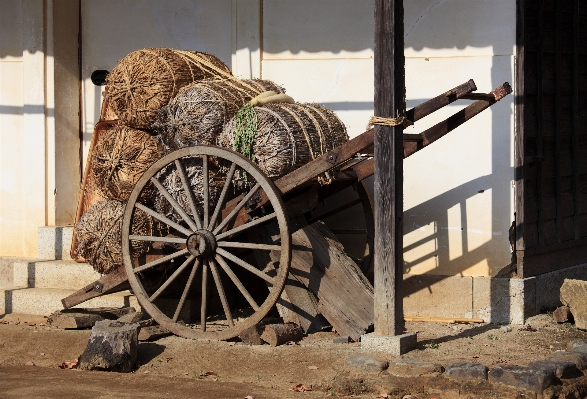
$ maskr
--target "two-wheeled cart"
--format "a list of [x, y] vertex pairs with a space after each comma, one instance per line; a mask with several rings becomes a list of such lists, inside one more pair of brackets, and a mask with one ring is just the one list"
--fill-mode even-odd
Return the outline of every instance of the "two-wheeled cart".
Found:
[[[215, 146], [196, 146], [177, 150], [154, 163], [138, 181], [127, 203], [122, 229], [123, 266], [62, 300], [64, 307], [70, 308], [91, 298], [131, 288], [143, 309], [160, 325], [177, 335], [188, 338], [229, 339], [261, 321], [277, 302], [286, 283], [292, 254], [290, 219], [304, 216], [311, 222], [317, 219], [325, 219], [354, 206], [362, 206], [365, 217], [364, 236], [365, 249], [357, 261], [363, 273], [369, 273], [373, 248], [373, 212], [363, 181], [374, 173], [373, 148], [375, 132], [371, 129], [275, 181], [270, 180], [252, 161], [233, 151]], [[459, 99], [475, 101], [452, 116], [419, 134], [404, 134], [404, 158], [429, 145], [512, 92], [510, 85], [506, 83], [489, 93], [473, 93], [476, 89], [475, 83], [470, 80], [406, 112], [406, 118], [413, 123]], [[317, 216], [315, 212], [324, 199], [353, 186], [359, 197]], [[135, 234], [133, 223], [138, 212], [146, 213], [164, 226], [151, 236]], [[142, 200], [144, 190], [158, 191], [173, 209], [175, 218], [167, 217]], [[270, 242], [258, 242], [250, 232], [270, 224], [274, 233]], [[255, 265], [254, 251], [267, 251], [275, 261], [261, 269]], [[161, 176], [175, 175], [180, 191], [172, 194], [162, 185]], [[133, 257], [133, 244], [148, 243], [152, 248], [144, 255]], [[187, 165], [197, 165], [197, 174], [185, 172]], [[349, 220], [347, 232], [352, 232], [353, 220]], [[333, 233], [345, 234], [344, 228]]]

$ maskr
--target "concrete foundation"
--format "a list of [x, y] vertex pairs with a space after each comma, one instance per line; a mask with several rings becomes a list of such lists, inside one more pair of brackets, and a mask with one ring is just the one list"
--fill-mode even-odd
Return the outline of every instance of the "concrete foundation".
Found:
[[50, 260], [71, 260], [70, 251], [73, 231], [73, 227], [69, 226], [65, 226], [61, 227], [38, 227], [38, 258]]
[[414, 333], [405, 334], [396, 336], [384, 336], [376, 335], [373, 333], [361, 335], [361, 352], [378, 353], [384, 353], [398, 356], [408, 352], [416, 348], [417, 342], [417, 335]]

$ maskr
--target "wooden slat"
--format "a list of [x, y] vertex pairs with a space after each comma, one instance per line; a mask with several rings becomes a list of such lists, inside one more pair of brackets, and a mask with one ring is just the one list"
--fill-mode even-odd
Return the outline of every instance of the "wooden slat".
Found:
[[573, 187], [573, 206], [574, 214], [573, 218], [574, 228], [574, 237], [576, 240], [580, 238], [580, 228], [579, 183], [579, 142], [578, 138], [579, 134], [579, 10], [579, 4], [578, 0], [574, 0], [573, 31], [573, 101], [572, 107], [573, 129], [572, 143]]
[[556, 223], [556, 241], [560, 243], [562, 240], [561, 223], [562, 217], [561, 213], [562, 207], [561, 194], [562, 190], [561, 181], [561, 150], [560, 146], [561, 136], [561, 109], [562, 105], [561, 90], [562, 79], [561, 72], [561, 29], [562, 21], [561, 2], [556, 2], [556, 27], [555, 50], [555, 135], [554, 139], [555, 157], [555, 179]]
[[[543, 110], [543, 75], [542, 71], [543, 65], [543, 48], [544, 44], [542, 28], [543, 26], [543, 0], [537, 0], [539, 9], [538, 10], [538, 45], [536, 78], [537, 82], [537, 107], [538, 111], [537, 126], [537, 156], [543, 156], [543, 124], [541, 115]], [[538, 220], [538, 245], [542, 244], [544, 240], [542, 232], [544, 223], [542, 204], [543, 187], [542, 183], [543, 179], [542, 172], [543, 169], [541, 164], [538, 171], [537, 186]]]
[[524, 138], [525, 134], [525, 128], [524, 124], [525, 116], [525, 49], [526, 9], [525, 0], [517, 0], [516, 5], [516, 52], [515, 75], [516, 98], [515, 101], [515, 123], [514, 162], [515, 184], [514, 199], [515, 205], [514, 209], [515, 215], [515, 229], [516, 237], [514, 251], [523, 251], [525, 246], [525, 207], [524, 209], [525, 187], [524, 173], [525, 165], [525, 142]]

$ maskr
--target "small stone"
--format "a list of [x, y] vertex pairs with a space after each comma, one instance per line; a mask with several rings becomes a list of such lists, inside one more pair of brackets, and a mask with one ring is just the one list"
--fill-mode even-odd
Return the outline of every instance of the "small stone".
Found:
[[580, 373], [575, 364], [569, 361], [563, 360], [537, 360], [529, 363], [529, 367], [540, 369], [545, 369], [553, 371], [557, 378], [573, 378]]
[[504, 333], [508, 333], [512, 331], [512, 328], [509, 326], [505, 325], [500, 327], [500, 331]]
[[137, 352], [138, 342], [137, 338], [139, 325], [135, 323], [125, 323], [118, 321], [105, 320], [97, 322], [92, 329], [88, 344], [84, 352], [80, 357], [79, 364], [79, 369], [92, 370], [107, 370], [123, 372], [130, 372], [132, 369], [137, 358]]
[[563, 306], [559, 307], [554, 311], [552, 315], [555, 322], [559, 323], [563, 323], [569, 321], [572, 316], [570, 310], [571, 309], [567, 306]]
[[574, 339], [567, 344], [567, 349], [569, 352], [586, 353], [587, 353], [587, 340], [585, 339]]
[[346, 361], [347, 365], [357, 368], [364, 371], [371, 372], [379, 372], [384, 370], [388, 368], [389, 364], [388, 362], [379, 359], [371, 355], [365, 354], [352, 354]]
[[392, 361], [389, 366], [388, 372], [392, 375], [399, 377], [418, 377], [424, 375], [444, 372], [444, 367], [438, 363], [413, 359], [399, 359], [401, 360]]
[[569, 307], [574, 319], [576, 327], [583, 330], [587, 330], [587, 281], [569, 279], [565, 279], [560, 290], [560, 299], [563, 304]]
[[497, 366], [489, 371], [488, 378], [490, 382], [496, 383], [500, 383], [511, 386], [536, 392], [541, 393], [552, 384], [555, 377], [553, 370], [540, 369], [536, 369], [528, 367], [516, 366]]
[[31, 361], [29, 361], [24, 364], [27, 366], [35, 366], [35, 364]]
[[583, 370], [587, 370], [587, 353], [562, 351], [558, 351], [549, 355], [546, 359], [568, 361], [574, 363], [578, 369]]
[[450, 378], [461, 380], [486, 380], [488, 373], [488, 368], [485, 366], [477, 363], [465, 362], [455, 362], [457, 363], [452, 363], [446, 366], [446, 376]]
[[130, 323], [138, 323], [143, 317], [143, 313], [141, 312], [133, 312], [120, 316], [117, 320], [121, 322]]
[[342, 343], [349, 343], [351, 341], [350, 337], [346, 336], [348, 337], [338, 337], [333, 339], [333, 343], [339, 344]]

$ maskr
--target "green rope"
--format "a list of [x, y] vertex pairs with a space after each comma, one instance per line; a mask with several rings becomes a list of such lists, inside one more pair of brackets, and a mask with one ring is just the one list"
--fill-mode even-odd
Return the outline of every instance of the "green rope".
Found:
[[[251, 103], [247, 103], [237, 111], [235, 122], [235, 129], [236, 133], [234, 141], [233, 148], [235, 151], [239, 152], [252, 161], [254, 161], [255, 157], [253, 151], [254, 138], [257, 131], [258, 120], [257, 115], [253, 106]], [[247, 178], [246, 171], [242, 172], [246, 182]]]

